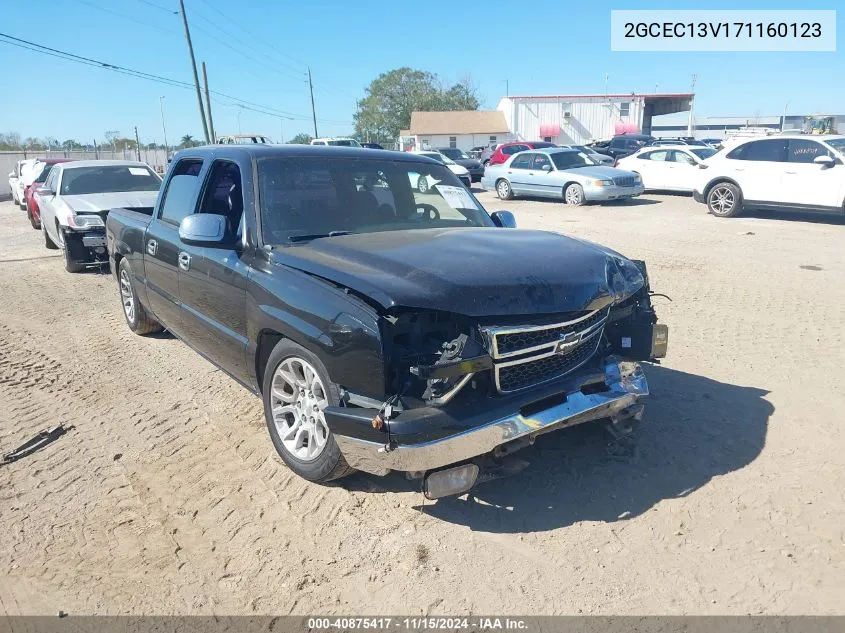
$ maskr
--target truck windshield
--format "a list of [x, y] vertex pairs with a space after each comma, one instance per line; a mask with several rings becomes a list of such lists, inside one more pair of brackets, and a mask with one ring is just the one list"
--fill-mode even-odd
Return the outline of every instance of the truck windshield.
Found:
[[161, 183], [161, 179], [147, 167], [139, 165], [107, 165], [99, 166], [72, 168], [66, 169], [62, 176], [61, 195], [78, 195], [121, 192], [158, 191]]
[[454, 174], [442, 165], [396, 160], [384, 160], [268, 157], [258, 160], [259, 201], [263, 244], [282, 245], [324, 236], [329, 237], [346, 233], [361, 233], [430, 228], [494, 226], [486, 212]]

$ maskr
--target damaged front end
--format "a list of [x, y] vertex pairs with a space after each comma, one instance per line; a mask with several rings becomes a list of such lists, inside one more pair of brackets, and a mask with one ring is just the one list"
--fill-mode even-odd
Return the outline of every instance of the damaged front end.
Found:
[[613, 255], [608, 257], [607, 284], [580, 313], [471, 317], [440, 311], [393, 308], [384, 313], [380, 325], [384, 357], [386, 401], [379, 407], [339, 407], [327, 411], [327, 419], [350, 466], [381, 475], [395, 469], [426, 478], [426, 490], [458, 492], [474, 482], [507, 454], [531, 444], [538, 435], [591, 420], [608, 419], [620, 425], [642, 415], [641, 397], [648, 394], [648, 385], [637, 361], [650, 361], [666, 356], [667, 328], [656, 321], [645, 264]]

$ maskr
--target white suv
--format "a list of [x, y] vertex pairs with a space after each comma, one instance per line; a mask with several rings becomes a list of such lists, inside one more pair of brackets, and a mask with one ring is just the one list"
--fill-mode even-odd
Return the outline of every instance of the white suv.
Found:
[[706, 203], [711, 214], [720, 217], [733, 217], [745, 207], [818, 211], [845, 211], [845, 136], [811, 135], [777, 136], [747, 140], [706, 160], [707, 168], [700, 172], [693, 193], [695, 201]]

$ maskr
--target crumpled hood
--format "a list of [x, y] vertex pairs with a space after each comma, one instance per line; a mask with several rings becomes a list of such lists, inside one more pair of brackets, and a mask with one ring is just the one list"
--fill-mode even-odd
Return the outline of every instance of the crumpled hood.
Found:
[[422, 229], [346, 235], [317, 239], [307, 243], [276, 248], [270, 256], [275, 263], [289, 266], [332, 281], [367, 296], [385, 308], [396, 306], [445, 311], [474, 317], [571, 312], [597, 309], [636, 292], [645, 283], [633, 263], [613, 252], [591, 243], [544, 231], [491, 228], [450, 228], [446, 229]]
[[90, 194], [70, 195], [62, 196], [62, 200], [71, 207], [75, 213], [95, 213], [121, 207], [154, 207], [158, 193], [158, 191], [144, 191], [142, 192], [121, 192]]

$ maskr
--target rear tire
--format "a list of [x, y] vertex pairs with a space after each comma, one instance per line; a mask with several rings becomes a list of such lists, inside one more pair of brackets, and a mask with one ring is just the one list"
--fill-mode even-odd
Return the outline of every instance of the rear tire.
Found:
[[[264, 375], [262, 394], [266, 422], [271, 440], [279, 456], [294, 473], [309, 481], [323, 483], [344, 477], [354, 472], [345, 460], [325, 421], [320, 406], [337, 406], [340, 400], [337, 386], [333, 383], [319, 358], [308, 350], [284, 338], [275, 347], [269, 357]], [[295, 429], [300, 429], [307, 444], [298, 448], [300, 434]], [[308, 456], [309, 448], [316, 452], [312, 458]], [[295, 385], [287, 381], [290, 377], [295, 378]], [[297, 372], [297, 368], [302, 370], [301, 375]]]
[[727, 218], [736, 216], [742, 209], [742, 194], [739, 187], [729, 182], [719, 182], [711, 187], [707, 195], [707, 206], [710, 213], [716, 217]]
[[37, 230], [41, 230], [41, 225], [40, 221], [36, 222], [33, 215], [31, 210], [27, 208], [27, 215], [33, 229]]
[[130, 330], [139, 335], [143, 335], [161, 331], [164, 327], [148, 314], [138, 299], [137, 293], [134, 286], [133, 275], [129, 262], [125, 258], [120, 261], [118, 268], [118, 286], [121, 298], [125, 319]]
[[496, 182], [496, 192], [498, 197], [503, 200], [511, 200], [514, 196], [512, 188], [510, 184], [507, 180], [503, 178]]
[[424, 194], [428, 193], [430, 188], [428, 182], [427, 177], [421, 174], [418, 179], [417, 188], [420, 194]]

